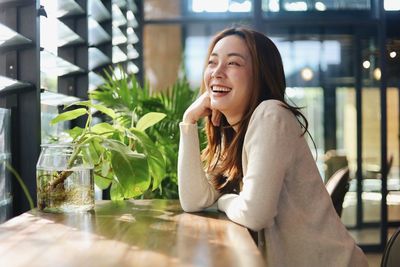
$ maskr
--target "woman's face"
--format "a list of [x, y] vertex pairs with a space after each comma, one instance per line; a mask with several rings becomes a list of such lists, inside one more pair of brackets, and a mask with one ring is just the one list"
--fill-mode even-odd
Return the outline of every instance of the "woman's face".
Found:
[[223, 113], [231, 125], [240, 121], [249, 103], [252, 88], [252, 64], [249, 50], [245, 42], [241, 37], [234, 35], [230, 35], [218, 41], [214, 47], [211, 54], [206, 68], [204, 74], [204, 82], [211, 99], [211, 107]]

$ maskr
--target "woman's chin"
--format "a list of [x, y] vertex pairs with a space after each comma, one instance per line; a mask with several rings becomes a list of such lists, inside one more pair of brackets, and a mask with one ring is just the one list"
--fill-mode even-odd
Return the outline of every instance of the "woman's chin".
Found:
[[215, 110], [220, 110], [218, 111], [222, 112], [228, 108], [226, 107], [230, 106], [226, 104], [228, 103], [221, 103], [221, 101], [215, 101], [211, 100], [211, 108]]

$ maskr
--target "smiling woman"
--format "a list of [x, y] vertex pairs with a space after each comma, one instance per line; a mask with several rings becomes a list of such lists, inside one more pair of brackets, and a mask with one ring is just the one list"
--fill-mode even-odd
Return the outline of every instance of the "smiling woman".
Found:
[[[304, 136], [308, 131], [308, 122], [299, 109], [288, 104], [285, 99], [286, 84], [281, 56], [274, 43], [263, 34], [246, 28], [229, 28], [216, 35], [210, 45], [201, 88], [202, 94], [185, 112], [181, 126], [181, 133], [178, 168], [179, 194], [182, 207], [187, 212], [199, 211], [217, 202], [218, 209], [226, 213], [229, 219], [250, 229], [265, 234], [264, 239], [268, 266], [301, 266], [368, 266], [365, 256], [349, 234], [337, 215], [329, 195], [326, 190]], [[196, 122], [202, 118], [206, 120], [205, 129], [208, 141], [201, 157]]]

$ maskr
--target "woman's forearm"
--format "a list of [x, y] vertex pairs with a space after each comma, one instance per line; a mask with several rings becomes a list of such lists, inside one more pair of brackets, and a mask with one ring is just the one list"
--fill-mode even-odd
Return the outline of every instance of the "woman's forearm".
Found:
[[179, 153], [178, 162], [178, 178], [179, 196], [182, 208], [188, 212], [192, 212], [199, 211], [212, 205], [218, 198], [220, 194], [213, 187], [209, 182], [203, 168], [200, 156], [200, 149], [197, 128], [197, 124], [180, 123], [180, 130], [181, 133], [180, 138]]

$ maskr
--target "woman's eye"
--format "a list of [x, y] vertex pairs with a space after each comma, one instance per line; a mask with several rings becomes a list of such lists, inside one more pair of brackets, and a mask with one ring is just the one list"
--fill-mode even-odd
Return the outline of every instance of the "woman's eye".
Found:
[[214, 65], [215, 63], [215, 61], [211, 60], [209, 60], [208, 63], [208, 65]]
[[236, 62], [229, 62], [228, 65], [239, 66], [240, 66], [240, 64]]

